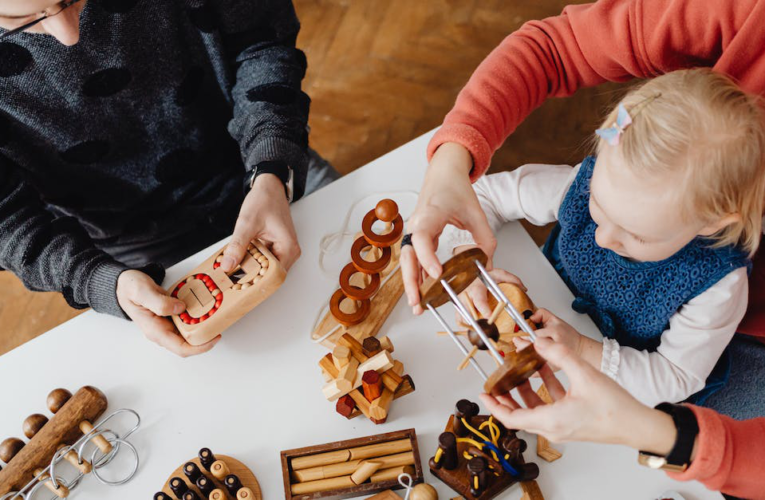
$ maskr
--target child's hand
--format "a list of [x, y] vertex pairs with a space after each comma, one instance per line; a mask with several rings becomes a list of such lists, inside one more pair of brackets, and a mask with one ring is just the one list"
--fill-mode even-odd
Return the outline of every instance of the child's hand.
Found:
[[538, 338], [547, 338], [558, 344], [562, 344], [579, 356], [581, 356], [583, 340], [586, 338], [570, 325], [553, 314], [546, 309], [540, 308], [529, 318], [530, 322], [543, 325], [535, 333]]
[[184, 301], [170, 297], [166, 291], [158, 285], [146, 274], [136, 270], [129, 270], [121, 273], [118, 279], [116, 292], [118, 301], [123, 310], [139, 327], [143, 332], [147, 339], [182, 357], [197, 355], [208, 351], [214, 347], [221, 337], [219, 336], [205, 344], [198, 346], [190, 346], [179, 333], [171, 320], [165, 316], [182, 313], [185, 309]]
[[[489, 305], [488, 296], [489, 292], [479, 277], [462, 293], [471, 301], [475, 308], [483, 317], [488, 318], [492, 314], [492, 309]], [[502, 269], [493, 269], [488, 272], [498, 284], [503, 283], [512, 283], [527, 291], [527, 289], [519, 277]], [[471, 248], [475, 248], [475, 245], [456, 247], [454, 253], [456, 254]]]

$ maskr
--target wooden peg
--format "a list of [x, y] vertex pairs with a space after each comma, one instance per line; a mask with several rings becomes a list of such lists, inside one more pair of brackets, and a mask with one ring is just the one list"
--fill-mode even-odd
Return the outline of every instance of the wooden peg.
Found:
[[23, 423], [23, 432], [27, 438], [32, 439], [39, 431], [44, 425], [48, 423], [48, 418], [43, 415], [39, 414], [34, 414], [27, 417]]
[[362, 345], [362, 351], [367, 357], [371, 357], [378, 353], [382, 350], [381, 343], [377, 338], [373, 337], [368, 337], [363, 340]]
[[172, 500], [172, 498], [168, 495], [163, 492], [158, 492], [154, 494], [153, 500]]
[[210, 493], [217, 487], [214, 482], [202, 474], [196, 481], [196, 485], [202, 494], [204, 498], [209, 498]]
[[[548, 462], [554, 462], [562, 457], [562, 453], [558, 450], [552, 447], [548, 439], [541, 435], [537, 435], [537, 442], [536, 453], [539, 457]], [[553, 400], [544, 384], [542, 384], [537, 392], [541, 400], [547, 404], [552, 404]]]
[[544, 500], [544, 497], [536, 481], [524, 481], [520, 483], [523, 493], [521, 500]]
[[355, 390], [349, 393], [349, 394], [353, 399], [357, 407], [361, 412], [364, 416], [371, 419], [370, 410], [372, 406], [360, 390]]
[[361, 484], [368, 480], [373, 474], [379, 470], [382, 464], [378, 461], [363, 461], [351, 476], [351, 480], [357, 485]]
[[349, 361], [340, 371], [338, 375], [338, 379], [342, 380], [341, 389], [346, 393], [357, 387], [355, 384], [356, 379], [358, 375], [359, 361], [355, 359], [349, 359]]
[[193, 490], [187, 490], [183, 495], [182, 500], [202, 500], [198, 494]]
[[230, 470], [226, 463], [220, 460], [216, 460], [211, 466], [210, 471], [215, 478], [220, 481], [224, 481], [225, 477], [231, 474]]
[[380, 374], [375, 371], [371, 370], [363, 373], [362, 378], [362, 384], [363, 392], [366, 398], [371, 403], [382, 395], [382, 380]]
[[456, 436], [450, 432], [444, 432], [439, 436], [438, 443], [438, 448], [434, 457], [431, 458], [429, 462], [431, 469], [439, 469], [443, 468], [447, 470], [454, 470], [458, 464], [458, 456]]
[[[461, 336], [467, 336], [469, 331], [470, 330], [457, 330], [453, 332], [456, 334], [454, 335]], [[445, 336], [449, 335], [449, 333], [445, 331], [439, 331], [438, 330], [437, 335], [441, 336]]]
[[347, 365], [350, 359], [351, 355], [350, 349], [345, 346], [339, 345], [335, 347], [332, 353], [333, 361], [334, 364], [338, 370], [342, 370], [343, 367]]
[[252, 500], [256, 497], [255, 496], [253, 492], [250, 488], [244, 487], [237, 492], [236, 499], [239, 500]]
[[234, 475], [235, 474], [231, 474], [224, 479], [224, 484], [227, 490], [230, 495], [236, 497], [237, 493], [243, 486], [238, 476]]
[[[99, 434], [91, 438], [92, 442], [99, 448], [104, 455], [105, 455], [111, 452], [113, 448], [111, 444], [103, 436]], [[94, 428], [92, 424], [86, 420], [82, 420], [79, 425], [81, 431], [85, 434], [90, 433]]]
[[60, 498], [68, 498], [70, 491], [67, 487], [59, 483], [56, 487], [50, 479], [50, 475], [46, 472], [44, 474], [43, 469], [39, 468], [34, 471], [35, 476], [39, 476], [39, 481], [44, 482], [44, 486], [57, 496]]
[[217, 460], [212, 452], [209, 448], [201, 448], [198, 454], [198, 457], [203, 468], [210, 472], [212, 466]]
[[475, 355], [478, 351], [480, 349], [476, 346], [473, 346], [471, 350], [468, 354], [460, 363], [457, 368], [458, 371], [464, 369], [468, 365], [470, 361]]
[[384, 388], [380, 397], [371, 402], [369, 413], [370, 413], [370, 419], [376, 424], [385, 423], [390, 410], [390, 406], [395, 396], [394, 392], [387, 388]]
[[6, 438], [0, 445], [0, 461], [4, 462], [8, 465], [14, 457], [24, 448], [25, 444], [21, 439], [15, 438]]
[[193, 462], [187, 462], [182, 469], [184, 473], [188, 479], [192, 484], [196, 484], [197, 480], [203, 475], [201, 471], [197, 465]]
[[381, 348], [389, 352], [389, 353], [393, 353], [394, 351], [394, 347], [392, 342], [387, 335], [378, 339], [380, 343]]
[[504, 309], [504, 303], [500, 302], [498, 302], [491, 314], [488, 320], [489, 325], [490, 324], [494, 324], [499, 316], [502, 312]]
[[187, 484], [181, 477], [175, 477], [170, 480], [169, 485], [172, 492], [173, 492], [177, 499], [182, 500], [184, 494], [189, 490], [189, 486]]
[[[84, 474], [89, 474], [92, 470], [92, 466], [87, 460], [83, 459], [81, 464], [77, 452], [71, 450], [64, 455], [64, 459], [74, 467]], [[68, 445], [62, 444], [57, 448], [59, 449], [66, 448]]]
[[210, 493], [209, 500], [227, 500], [227, 496], [223, 489], [215, 489]]
[[466, 437], [470, 432], [462, 423], [463, 418], [470, 425], [472, 425], [472, 419], [477, 416], [480, 410], [478, 405], [466, 399], [463, 399], [458, 401], [455, 407], [453, 430], [458, 437]]
[[488, 465], [485, 459], [481, 457], [474, 457], [467, 462], [467, 469], [470, 474], [470, 478], [471, 486], [470, 491], [471, 495], [477, 497], [481, 495], [487, 486]]

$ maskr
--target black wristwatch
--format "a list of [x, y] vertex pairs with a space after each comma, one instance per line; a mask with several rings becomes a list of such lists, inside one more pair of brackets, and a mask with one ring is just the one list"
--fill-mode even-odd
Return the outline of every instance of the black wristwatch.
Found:
[[257, 177], [263, 174], [272, 174], [281, 180], [285, 188], [285, 193], [289, 202], [293, 202], [294, 192], [294, 180], [293, 171], [285, 162], [279, 161], [265, 161], [258, 164], [246, 175], [244, 184], [245, 194], [251, 190]]
[[676, 427], [677, 431], [676, 441], [668, 455], [662, 456], [643, 451], [639, 452], [638, 462], [642, 465], [655, 469], [683, 472], [690, 466], [692, 454], [696, 438], [699, 432], [698, 420], [689, 406], [666, 403], [661, 403], [654, 408], [671, 416]]

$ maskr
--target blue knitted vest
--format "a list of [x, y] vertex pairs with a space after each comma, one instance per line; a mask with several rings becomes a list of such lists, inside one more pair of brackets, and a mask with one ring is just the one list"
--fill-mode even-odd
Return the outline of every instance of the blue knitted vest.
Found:
[[734, 247], [711, 248], [706, 240], [698, 237], [670, 258], [656, 262], [635, 262], [598, 246], [595, 240], [596, 225], [589, 212], [590, 183], [596, 159], [591, 156], [585, 159], [559, 210], [559, 223], [545, 245], [544, 252], [575, 296], [572, 306], [577, 312], [589, 314], [604, 336], [615, 339], [621, 345], [654, 352], [660, 343], [660, 336], [668, 327], [670, 317], [684, 304], [706, 290], [732, 271], [749, 263], [746, 254]]

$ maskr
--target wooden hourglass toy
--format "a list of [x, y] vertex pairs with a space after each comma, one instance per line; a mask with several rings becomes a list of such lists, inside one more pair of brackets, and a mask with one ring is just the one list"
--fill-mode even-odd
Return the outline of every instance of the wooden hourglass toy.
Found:
[[[508, 298], [496, 282], [484, 268], [489, 258], [481, 249], [474, 248], [453, 257], [443, 265], [443, 274], [436, 279], [428, 278], [420, 288], [422, 306], [431, 311], [466, 358], [464, 364], [470, 363], [485, 381], [484, 388], [485, 392], [494, 395], [505, 394], [525, 381], [543, 366], [546, 361], [535, 351], [533, 343], [535, 337], [533, 329], [524, 316]], [[473, 316], [457, 297], [479, 276], [497, 301], [493, 314], [487, 319], [479, 319]], [[532, 339], [532, 344], [518, 352], [513, 349], [499, 350], [497, 343], [499, 335], [496, 322], [503, 309], [521, 330]], [[466, 333], [474, 348], [469, 352], [456, 333], [438, 312], [437, 308], [450, 301], [468, 326], [472, 329]], [[477, 350], [488, 350], [499, 366], [489, 377], [474, 357]], [[524, 293], [518, 289], [519, 295], [525, 297]]]

